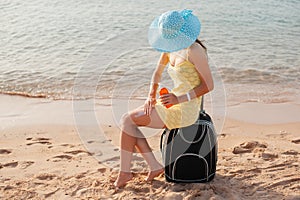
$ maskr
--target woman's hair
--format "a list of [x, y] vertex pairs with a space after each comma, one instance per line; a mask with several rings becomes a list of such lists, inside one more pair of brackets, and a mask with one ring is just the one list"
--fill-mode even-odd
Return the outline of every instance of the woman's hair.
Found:
[[205, 50], [206, 52], [207, 50], [207, 49], [205, 45], [198, 39], [197, 38], [195, 42], [201, 45]]

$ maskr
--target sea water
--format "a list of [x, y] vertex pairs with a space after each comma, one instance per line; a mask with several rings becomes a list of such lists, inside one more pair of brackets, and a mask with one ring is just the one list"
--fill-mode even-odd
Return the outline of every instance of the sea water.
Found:
[[[184, 0], [166, 0], [162, 1], [146, 0], [92, 0], [88, 1], [78, 0], [61, 1], [57, 0], [0, 0], [0, 93], [56, 99], [123, 98], [144, 98], [147, 94], [151, 77], [160, 54], [149, 47], [147, 39], [147, 29], [152, 20], [161, 13], [173, 9], [192, 9], [202, 22], [200, 38], [208, 48], [210, 64], [216, 84], [215, 88], [222, 87], [227, 95], [243, 97], [247, 99], [263, 99], [263, 95], [270, 97], [264, 101], [283, 101], [288, 97], [300, 92], [300, 57], [299, 53], [300, 41], [300, 0], [268, 0], [264, 1], [256, 0], [233, 0], [229, 1], [213, 0], [208, 1]], [[165, 73], [162, 82], [171, 88], [173, 83]]]

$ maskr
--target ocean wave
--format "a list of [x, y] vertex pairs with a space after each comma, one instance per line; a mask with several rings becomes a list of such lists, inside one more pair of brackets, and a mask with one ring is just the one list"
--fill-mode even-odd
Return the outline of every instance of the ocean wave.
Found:
[[32, 94], [24, 92], [8, 91], [0, 91], [0, 94], [9, 95], [15, 96], [19, 96], [31, 98], [47, 98], [48, 96], [44, 94]]
[[[9, 79], [3, 82], [0, 82], [0, 94], [15, 95], [32, 98], [47, 98], [57, 100], [79, 100], [95, 98], [97, 99], [110, 98], [139, 98], [147, 96], [149, 86], [150, 76], [148, 77], [139, 70], [134, 70], [129, 74], [120, 75], [120, 71], [113, 72], [102, 74], [101, 78], [96, 82], [85, 77], [82, 82], [75, 82], [76, 78], [75, 74], [69, 75], [64, 78], [64, 76], [53, 77], [48, 79], [44, 77], [36, 77], [32, 74], [31, 78], [21, 81], [17, 79]], [[219, 68], [215, 68], [213, 74], [215, 81], [237, 85], [245, 84], [248, 85], [276, 85], [282, 89], [292, 86], [296, 90], [300, 88], [299, 73], [296, 69], [289, 68], [275, 67], [263, 70], [253, 69], [241, 69], [229, 67], [223, 67]], [[166, 74], [163, 80], [164, 82], [168, 81], [168, 87], [172, 87], [172, 83], [171, 80], [167, 80]]]
[[243, 84], [241, 83], [250, 84], [278, 84], [286, 82], [292, 83], [293, 82], [297, 84], [299, 83], [300, 71], [292, 68], [290, 68], [274, 67], [263, 70], [255, 69], [254, 68], [248, 69], [243, 69], [228, 67], [222, 67], [218, 69], [223, 81], [226, 83], [234, 83]]

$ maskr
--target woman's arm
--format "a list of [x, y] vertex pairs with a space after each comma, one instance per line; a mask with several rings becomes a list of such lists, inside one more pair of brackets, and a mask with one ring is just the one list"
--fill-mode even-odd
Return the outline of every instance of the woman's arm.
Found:
[[162, 53], [160, 57], [159, 61], [155, 70], [153, 73], [150, 85], [150, 89], [149, 92], [148, 97], [156, 99], [156, 93], [159, 83], [161, 79], [162, 74], [164, 70], [164, 69], [168, 63], [169, 62], [169, 58], [167, 53]]
[[165, 68], [169, 61], [169, 57], [167, 53], [162, 53], [159, 60], [156, 68], [154, 72], [153, 73], [150, 85], [150, 89], [149, 92], [148, 97], [144, 105], [144, 112], [148, 115], [150, 115], [152, 110], [152, 106], [155, 105], [156, 101], [156, 92], [160, 82], [162, 74]]
[[[206, 52], [199, 44], [195, 43], [190, 47], [189, 52], [189, 61], [194, 64], [195, 67], [198, 73], [199, 79], [200, 77], [201, 84], [188, 92], [188, 94], [181, 95], [177, 97], [179, 103], [183, 102], [188, 101], [191, 99], [201, 96], [207, 93], [212, 90], [213, 90], [214, 86], [212, 75], [208, 64], [208, 60]], [[190, 99], [187, 99], [189, 95]]]

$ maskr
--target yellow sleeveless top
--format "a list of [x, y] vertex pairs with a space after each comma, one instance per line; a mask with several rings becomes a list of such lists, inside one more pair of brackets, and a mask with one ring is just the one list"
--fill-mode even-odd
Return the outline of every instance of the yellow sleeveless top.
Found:
[[[200, 110], [201, 98], [202, 97], [198, 97], [191, 100], [192, 101], [188, 101], [178, 104], [174, 105], [171, 107], [167, 108], [159, 101], [156, 103], [155, 108], [158, 114], [168, 129], [172, 129], [177, 128], [188, 126], [196, 122], [198, 118]], [[173, 81], [175, 87], [170, 91], [177, 96], [185, 94], [197, 86], [199, 86], [201, 82], [197, 71], [195, 67], [192, 63], [186, 60], [181, 63], [175, 66], [169, 65], [168, 69], [168, 73]]]

